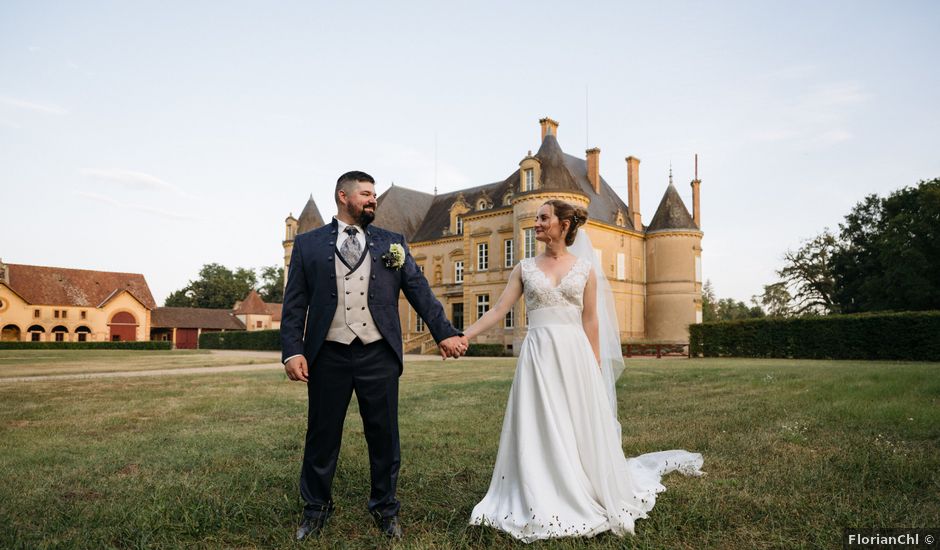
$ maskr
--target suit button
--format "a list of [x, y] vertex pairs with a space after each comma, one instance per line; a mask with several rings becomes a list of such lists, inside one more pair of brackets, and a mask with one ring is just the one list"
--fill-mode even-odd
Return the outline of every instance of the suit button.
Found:
[[346, 291], [346, 293], [347, 295], [351, 293], [351, 291]]
[[363, 307], [360, 309], [364, 310], [367, 308]]
[[333, 279], [335, 278], [335, 274], [330, 274], [330, 278]]
[[330, 256], [326, 259], [331, 261], [333, 260], [333, 256]]
[[373, 273], [373, 275], [371, 275], [371, 277], [374, 281], [376, 278], [376, 277]]
[[367, 323], [363, 322], [362, 325], [362, 326], [366, 326]]
[[369, 297], [372, 298], [374, 298], [374, 294], [372, 294], [370, 293]]
[[346, 309], [346, 310], [350, 310], [352, 308], [348, 306]]
[[360, 280], [364, 280], [364, 276], [360, 276]]
[[364, 292], [360, 292], [360, 295], [364, 295]]
[[336, 294], [335, 293], [331, 293], [331, 297], [336, 297]]
[[347, 276], [346, 278], [345, 276], [345, 280], [347, 280], [347, 281], [351, 278]]

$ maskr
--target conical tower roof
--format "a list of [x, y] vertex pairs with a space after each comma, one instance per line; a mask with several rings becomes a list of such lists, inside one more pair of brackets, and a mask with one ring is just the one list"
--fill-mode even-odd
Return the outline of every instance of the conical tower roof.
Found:
[[540, 148], [535, 156], [540, 162], [541, 178], [539, 190], [553, 190], [574, 192], [580, 194], [585, 194], [565, 164], [565, 155], [559, 145], [555, 136], [548, 133], [544, 138]]
[[298, 234], [306, 232], [324, 225], [323, 219], [311, 194], [310, 197], [300, 215], [298, 222]]
[[699, 230], [692, 217], [685, 206], [678, 192], [670, 180], [670, 182], [650, 223], [647, 228], [647, 232], [670, 230]]

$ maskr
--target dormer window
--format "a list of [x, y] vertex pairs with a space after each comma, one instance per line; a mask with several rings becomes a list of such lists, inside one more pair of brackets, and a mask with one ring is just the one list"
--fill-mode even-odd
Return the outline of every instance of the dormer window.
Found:
[[477, 206], [477, 210], [485, 210], [486, 208], [486, 201], [482, 199], [478, 201]]
[[506, 206], [510, 206], [511, 204], [512, 199], [512, 195], [511, 193], [507, 193], [504, 197], [503, 201], [503, 205]]
[[523, 191], [531, 191], [535, 189], [534, 173], [534, 169], [526, 169], [524, 172], [524, 176]]
[[456, 232], [458, 235], [463, 234], [463, 221], [462, 219], [459, 215], [456, 219]]

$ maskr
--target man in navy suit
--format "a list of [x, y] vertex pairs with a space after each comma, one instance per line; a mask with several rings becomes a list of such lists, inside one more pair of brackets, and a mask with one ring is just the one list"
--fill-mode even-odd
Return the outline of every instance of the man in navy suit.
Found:
[[400, 455], [397, 409], [399, 377], [403, 368], [401, 330], [398, 311], [399, 293], [403, 292], [439, 344], [442, 357], [459, 357], [466, 352], [468, 340], [451, 324], [409, 252], [402, 235], [371, 226], [377, 205], [373, 178], [362, 172], [349, 172], [339, 177], [334, 193], [338, 213], [329, 224], [295, 237], [283, 303], [281, 324], [282, 358], [288, 378], [308, 384], [308, 420], [300, 483], [301, 496], [305, 502], [303, 519], [296, 535], [298, 540], [321, 531], [332, 512], [331, 485], [336, 468], [344, 421], [353, 390], [356, 394], [369, 450], [372, 487], [367, 507], [381, 530], [389, 537], [401, 539], [396, 492]]

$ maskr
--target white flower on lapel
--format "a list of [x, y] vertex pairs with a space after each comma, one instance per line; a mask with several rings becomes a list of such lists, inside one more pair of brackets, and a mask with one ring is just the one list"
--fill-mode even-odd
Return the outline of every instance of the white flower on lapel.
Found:
[[392, 243], [389, 248], [388, 252], [382, 255], [382, 259], [385, 267], [397, 270], [403, 266], [405, 262], [405, 252], [403, 246], [398, 243]]

